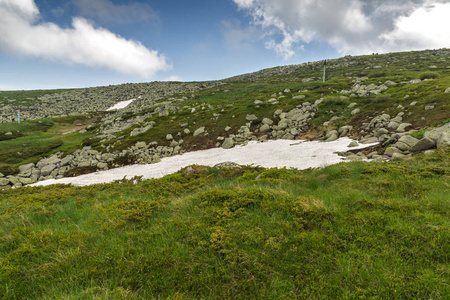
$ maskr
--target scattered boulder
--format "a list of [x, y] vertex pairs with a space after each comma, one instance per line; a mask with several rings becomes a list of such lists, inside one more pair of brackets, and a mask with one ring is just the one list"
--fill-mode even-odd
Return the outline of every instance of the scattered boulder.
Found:
[[205, 132], [205, 127], [202, 127], [198, 128], [198, 129], [194, 131], [193, 136], [195, 137], [201, 134], [204, 134]]
[[234, 146], [234, 142], [232, 138], [230, 137], [228, 138], [226, 138], [222, 144], [221, 148], [222, 147], [224, 149], [229, 149], [233, 147]]
[[411, 149], [412, 152], [417, 152], [422, 151], [433, 148], [436, 146], [436, 141], [426, 137], [420, 139]]
[[253, 121], [259, 119], [253, 114], [251, 115], [247, 115], [246, 118], [247, 121]]
[[394, 146], [399, 149], [403, 151], [408, 151], [416, 145], [419, 141], [419, 140], [409, 135], [405, 135], [400, 138]]

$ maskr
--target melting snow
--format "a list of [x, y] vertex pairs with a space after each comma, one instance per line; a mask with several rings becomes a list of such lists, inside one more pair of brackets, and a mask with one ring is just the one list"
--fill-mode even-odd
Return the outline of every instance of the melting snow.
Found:
[[200, 165], [214, 166], [219, 163], [229, 161], [244, 165], [252, 165], [266, 167], [266, 168], [283, 167], [301, 169], [320, 167], [342, 162], [343, 158], [337, 155], [335, 151], [343, 151], [352, 150], [377, 144], [364, 144], [357, 147], [349, 148], [347, 146], [352, 140], [348, 138], [341, 138], [333, 142], [278, 140], [261, 143], [251, 142], [247, 145], [243, 146], [237, 146], [231, 149], [216, 148], [200, 151], [190, 152], [175, 156], [164, 158], [159, 163], [143, 165], [135, 165], [112, 169], [74, 177], [41, 181], [30, 186], [35, 186], [57, 184], [71, 184], [77, 186], [82, 186], [115, 181], [125, 178], [130, 179], [136, 176], [141, 176], [145, 179], [158, 178], [174, 173], [187, 166], [195, 164]]
[[107, 109], [107, 111], [122, 109], [126, 107], [135, 100], [137, 99], [135, 98], [125, 101], [122, 101], [117, 103], [113, 106]]

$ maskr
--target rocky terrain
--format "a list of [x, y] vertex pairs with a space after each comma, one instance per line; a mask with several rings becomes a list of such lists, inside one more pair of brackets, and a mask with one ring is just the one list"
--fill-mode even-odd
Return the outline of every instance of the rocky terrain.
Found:
[[[97, 120], [86, 127], [74, 129], [72, 135], [88, 135], [74, 152], [69, 153], [55, 149], [50, 153], [20, 165], [16, 174], [0, 174], [0, 188], [16, 187], [42, 180], [112, 168], [126, 164], [138, 163], [143, 164], [158, 162], [163, 157], [180, 154], [184, 152], [215, 147], [229, 148], [252, 141], [263, 141], [269, 139], [318, 139], [330, 142], [346, 135], [364, 143], [379, 142], [379, 147], [355, 153], [350, 150], [341, 154], [349, 160], [373, 159], [378, 160], [403, 160], [419, 152], [429, 153], [435, 148], [450, 147], [450, 49], [439, 50], [358, 57], [347, 57], [327, 61], [328, 79], [324, 84], [321, 77], [323, 64], [319, 62], [268, 69], [219, 81], [192, 83], [172, 83], [158, 82], [72, 90], [41, 96], [24, 109], [21, 115], [24, 120], [52, 118], [71, 115], [88, 115]], [[4, 97], [0, 112], [1, 120], [6, 123], [15, 121], [14, 100]], [[124, 109], [106, 112], [113, 104], [130, 99], [136, 99]], [[3, 135], [14, 135], [11, 130]]]

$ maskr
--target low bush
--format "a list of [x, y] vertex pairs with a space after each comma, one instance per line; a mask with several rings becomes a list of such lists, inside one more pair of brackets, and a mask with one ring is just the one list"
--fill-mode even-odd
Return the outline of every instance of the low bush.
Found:
[[421, 80], [430, 79], [436, 79], [440, 76], [437, 73], [433, 72], [424, 72], [419, 75], [419, 77]]

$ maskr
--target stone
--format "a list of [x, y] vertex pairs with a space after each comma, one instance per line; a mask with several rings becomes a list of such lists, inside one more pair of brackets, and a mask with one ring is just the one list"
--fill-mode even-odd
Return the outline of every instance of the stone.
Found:
[[304, 95], [298, 95], [293, 97], [292, 98], [292, 99], [297, 100], [303, 99], [307, 97]]
[[407, 157], [406, 155], [399, 153], [394, 153], [392, 156], [392, 161], [402, 161], [406, 159]]
[[417, 152], [426, 150], [434, 148], [436, 146], [436, 142], [429, 138], [425, 137], [421, 139], [420, 139], [417, 144], [414, 145], [411, 149], [412, 152]]
[[190, 134], [190, 130], [186, 128], [186, 129], [183, 130], [183, 131], [186, 135]]
[[424, 150], [424, 155], [428, 156], [436, 154], [435, 153], [435, 151], [433, 150], [426, 150], [425, 152]]
[[13, 133], [10, 131], [9, 131], [4, 134], [7, 136], [11, 136]]
[[29, 178], [22, 177], [18, 177], [18, 181], [19, 180], [21, 184], [25, 185], [33, 183], [33, 180]]
[[394, 146], [399, 149], [403, 151], [408, 151], [416, 145], [419, 141], [419, 140], [409, 135], [405, 135], [400, 138]]
[[431, 110], [435, 108], [436, 107], [432, 105], [428, 105], [426, 106], [425, 107], [425, 111]]
[[263, 101], [259, 100], [255, 100], [254, 103], [256, 105], [263, 104]]
[[173, 147], [171, 148], [178, 146], [179, 144], [177, 141], [173, 140], [172, 142], [171, 140], [170, 147]]
[[97, 165], [97, 168], [100, 169], [107, 169], [108, 165], [108, 164], [103, 162], [99, 162]]
[[450, 87], [448, 88], [443, 92], [446, 93], [450, 93]]
[[172, 134], [167, 134], [166, 136], [166, 140], [171, 141], [169, 140], [173, 140], [173, 138]]
[[229, 126], [228, 126], [224, 129], [225, 131], [226, 132], [227, 132], [231, 130], [232, 128]]
[[421, 82], [423, 80], [419, 79], [414, 79], [408, 82], [411, 84], [417, 84]]
[[351, 147], [356, 147], [360, 144], [357, 143], [359, 142], [353, 141], [346, 147], [353, 148]]
[[402, 151], [395, 147], [390, 147], [385, 150], [384, 155], [391, 157], [392, 157], [394, 153], [402, 153]]
[[396, 130], [400, 125], [400, 123], [396, 122], [391, 120], [391, 121], [388, 125], [387, 127], [391, 129]]
[[414, 101], [410, 103], [410, 106], [415, 106], [417, 103], [417, 101]]
[[405, 132], [407, 128], [412, 126], [412, 124], [408, 123], [401, 123], [396, 130], [396, 132]]
[[262, 121], [263, 124], [272, 125], [274, 123], [271, 119], [267, 118], [264, 118]]
[[353, 116], [361, 112], [362, 111], [358, 108], [354, 109], [351, 113], [352, 117]]
[[270, 126], [267, 124], [265, 124], [260, 127], [260, 131], [261, 133], [265, 133], [270, 131]]
[[346, 136], [349, 132], [353, 130], [353, 126], [347, 125], [348, 126], [343, 126], [339, 128], [338, 132], [340, 137]]
[[10, 181], [8, 178], [0, 178], [0, 186], [5, 186], [9, 185]]
[[350, 104], [349, 103], [348, 108], [353, 108], [358, 104], [354, 102]]
[[205, 132], [205, 127], [201, 127], [197, 129], [196, 129], [193, 134], [194, 137], [198, 136], [198, 135], [206, 133]]
[[43, 177], [50, 175], [52, 171], [56, 168], [56, 165], [54, 164], [50, 164], [45, 166], [41, 169], [41, 176], [45, 176]]
[[228, 138], [226, 138], [222, 144], [221, 148], [222, 147], [224, 149], [229, 149], [233, 147], [234, 146], [234, 142], [232, 138], [230, 137]]
[[135, 144], [135, 146], [137, 149], [141, 149], [146, 147], [146, 142], [142, 141], [138, 142]]
[[334, 130], [329, 130], [331, 131], [328, 131], [325, 137], [325, 141], [328, 142], [334, 141], [338, 139], [339, 138], [339, 134], [338, 131]]
[[67, 155], [66, 157], [62, 158], [60, 164], [61, 166], [65, 166], [69, 164], [75, 157], [72, 155]]
[[448, 132], [443, 132], [439, 138], [436, 144], [437, 148], [446, 148], [450, 147], [450, 132], [446, 131]]
[[259, 119], [253, 114], [251, 115], [247, 115], [246, 118], [247, 121], [253, 121]]
[[19, 174], [20, 174], [25, 177], [31, 175], [32, 170], [35, 166], [34, 162], [29, 164], [27, 164], [19, 166]]

